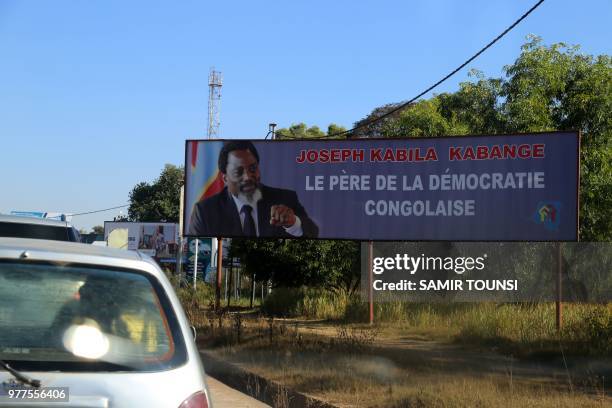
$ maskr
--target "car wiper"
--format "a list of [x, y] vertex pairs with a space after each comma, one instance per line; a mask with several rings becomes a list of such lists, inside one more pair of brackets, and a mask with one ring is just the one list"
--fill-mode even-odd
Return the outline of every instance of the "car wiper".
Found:
[[14, 369], [5, 362], [0, 359], [0, 366], [11, 374], [20, 382], [24, 384], [30, 385], [36, 388], [40, 387], [41, 383], [40, 380], [30, 378]]

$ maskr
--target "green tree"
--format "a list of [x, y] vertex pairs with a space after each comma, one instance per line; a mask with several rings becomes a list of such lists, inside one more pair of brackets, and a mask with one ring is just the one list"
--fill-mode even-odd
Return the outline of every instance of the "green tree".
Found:
[[152, 183], [142, 182], [137, 184], [130, 193], [130, 205], [128, 211], [129, 220], [143, 222], [179, 222], [180, 190], [183, 183], [183, 178], [184, 172], [182, 167], [178, 167], [171, 164], [166, 164], [159, 177]]
[[462, 82], [458, 91], [454, 93], [445, 93], [438, 96], [440, 115], [448, 120], [451, 134], [494, 134], [502, 132], [506, 129], [505, 116], [501, 114], [500, 110], [502, 99], [502, 79], [486, 78], [479, 70], [471, 70], [468, 75], [471, 78], [475, 78], [475, 82]]
[[502, 94], [506, 99], [501, 108], [507, 119], [507, 131], [516, 132], [555, 130], [578, 130], [582, 131], [581, 150], [580, 236], [583, 241], [612, 241], [612, 218], [609, 213], [612, 206], [612, 57], [608, 55], [592, 56], [579, 53], [579, 46], [568, 46], [562, 43], [544, 46], [539, 37], [532, 37], [522, 48], [522, 53], [514, 64], [505, 68], [508, 79], [504, 82]]
[[410, 109], [405, 109], [398, 115], [397, 119], [388, 121], [383, 127], [382, 134], [386, 137], [400, 137], [408, 135], [415, 137], [428, 137], [448, 135], [455, 135], [466, 134], [469, 128], [452, 113], [448, 119], [442, 115], [441, 104], [440, 98], [432, 98], [434, 99], [420, 101], [411, 106]]
[[[402, 103], [391, 103], [374, 109], [368, 116], [354, 123], [355, 130], [351, 132], [351, 138], [380, 138], [385, 137], [385, 129], [392, 121], [396, 120], [403, 110], [413, 106], [413, 103], [407, 107], [391, 112], [399, 107]], [[389, 116], [382, 117], [387, 114]]]
[[338, 135], [340, 136], [337, 137], [343, 137], [343, 135], [339, 135], [339, 134], [345, 133], [347, 129], [346, 128], [336, 124], [333, 123], [328, 126], [327, 132], [327, 136], [334, 136]]
[[92, 233], [97, 234], [104, 234], [104, 227], [99, 225], [98, 226], [94, 226], [92, 229]]
[[[444, 93], [419, 102], [397, 112], [375, 125], [376, 136], [393, 137], [427, 137], [445, 135], [509, 133], [563, 130], [580, 130], [582, 135], [581, 143], [580, 238], [584, 241], [612, 241], [612, 219], [609, 215], [612, 204], [612, 58], [607, 55], [594, 56], [581, 54], [578, 46], [569, 46], [562, 43], [545, 46], [539, 37], [530, 36], [520, 55], [514, 63], [504, 67], [505, 78], [485, 78], [477, 71], [472, 71], [471, 76], [476, 80], [461, 83], [458, 92]], [[393, 105], [386, 105], [373, 111], [372, 116], [376, 117]]]
[[272, 280], [275, 286], [294, 287], [304, 286], [323, 288], [334, 290], [344, 290], [352, 294], [359, 286], [360, 269], [359, 243], [351, 241], [284, 240], [280, 239], [259, 240], [233, 239], [231, 249], [232, 255], [239, 256], [248, 274], [256, 276], [256, 280], [263, 281]]
[[346, 131], [345, 128], [332, 123], [328, 127], [327, 133], [322, 131], [318, 126], [309, 127], [304, 123], [292, 124], [289, 128], [282, 128], [276, 131], [276, 135], [277, 139], [297, 139], [320, 138], [330, 135], [332, 135]]

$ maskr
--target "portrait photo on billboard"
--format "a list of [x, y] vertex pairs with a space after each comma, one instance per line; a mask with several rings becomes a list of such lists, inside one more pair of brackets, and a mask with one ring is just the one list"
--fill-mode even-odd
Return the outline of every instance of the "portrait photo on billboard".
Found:
[[186, 140], [184, 235], [194, 237], [264, 237], [372, 240], [536, 241], [572, 241], [577, 240], [579, 167], [578, 163], [579, 137], [578, 132], [549, 132], [543, 133], [422, 138], [335, 140]]
[[[247, 140], [236, 140], [203, 145], [201, 151], [196, 150], [192, 157], [197, 161], [199, 153], [201, 161], [210, 161], [215, 159], [216, 168], [208, 169], [204, 165], [194, 171], [196, 176], [201, 172], [205, 177], [197, 181], [190, 177], [190, 186], [198, 190], [199, 200], [189, 200], [189, 213], [186, 219], [187, 235], [194, 236], [252, 237], [317, 238], [319, 229], [316, 222], [311, 219], [301, 203], [295, 190], [276, 187], [265, 183], [266, 176], [261, 170], [260, 156], [254, 144]], [[193, 194], [193, 190], [189, 188], [188, 194]], [[199, 145], [195, 144], [195, 149], [200, 149]]]

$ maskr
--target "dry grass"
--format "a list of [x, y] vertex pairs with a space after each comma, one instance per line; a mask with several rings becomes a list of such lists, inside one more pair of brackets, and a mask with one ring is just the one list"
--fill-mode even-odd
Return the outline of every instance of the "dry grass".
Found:
[[[526, 356], [535, 353], [553, 353], [563, 348], [566, 353], [580, 355], [612, 356], [612, 304], [590, 304], [568, 303], [563, 306], [563, 329], [559, 334], [555, 325], [555, 303], [525, 303], [507, 304], [485, 303], [423, 303], [387, 302], [375, 304], [375, 321], [387, 332], [399, 331], [445, 341], [452, 340], [463, 344], [493, 346], [507, 354]], [[369, 314], [367, 304], [345, 294], [304, 288], [277, 288], [264, 302], [263, 309], [268, 315], [312, 318], [354, 323], [364, 322]]]
[[563, 372], [533, 373], [524, 367], [515, 366], [502, 357], [495, 359], [476, 352], [462, 351], [456, 348], [439, 348], [435, 343], [420, 348], [380, 346], [382, 333], [363, 326], [327, 327], [328, 335], [316, 335], [299, 329], [299, 324], [260, 319], [242, 322], [240, 340], [237, 340], [236, 325], [232, 318], [223, 321], [221, 330], [216, 325], [214, 335], [203, 333], [201, 346], [214, 350], [220, 356], [269, 379], [324, 400], [341, 406], [394, 407], [506, 407], [510, 406], [523, 407], [531, 406], [554, 407], [596, 407], [609, 406], [612, 401], [597, 378], [589, 382], [568, 381]]
[[441, 366], [421, 364], [413, 368], [399, 366], [389, 359], [370, 355], [358, 356], [333, 355], [329, 353], [292, 353], [285, 351], [281, 354], [250, 350], [239, 352], [235, 350], [226, 357], [267, 378], [332, 403], [351, 406], [388, 407], [459, 407], [463, 406], [504, 407], [512, 406], [523, 407], [539, 406], [546, 407], [600, 407], [612, 403], [609, 397], [605, 398], [601, 389], [590, 394], [571, 390], [566, 385], [537, 381], [513, 380], [509, 374], [484, 377], [476, 372], [446, 372]]

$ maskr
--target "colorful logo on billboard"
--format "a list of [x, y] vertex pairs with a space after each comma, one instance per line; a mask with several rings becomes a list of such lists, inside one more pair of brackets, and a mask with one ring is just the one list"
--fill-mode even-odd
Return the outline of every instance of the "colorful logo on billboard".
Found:
[[549, 230], [554, 231], [558, 230], [560, 223], [560, 212], [561, 204], [555, 201], [553, 202], [542, 202], [538, 203], [537, 208], [533, 216], [534, 222], [544, 225], [545, 228]]

